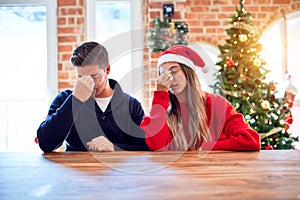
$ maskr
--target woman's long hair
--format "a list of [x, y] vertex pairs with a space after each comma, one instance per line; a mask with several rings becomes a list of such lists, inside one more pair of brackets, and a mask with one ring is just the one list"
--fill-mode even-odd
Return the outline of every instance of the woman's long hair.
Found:
[[202, 142], [207, 142], [211, 140], [211, 138], [207, 123], [206, 106], [206, 98], [204, 93], [201, 88], [200, 82], [196, 73], [190, 68], [182, 64], [179, 64], [181, 69], [184, 73], [186, 77], [187, 81], [186, 91], [187, 95], [186, 101], [188, 108], [188, 112], [189, 117], [188, 128], [190, 135], [190, 141], [189, 144], [185, 136], [183, 127], [181, 111], [179, 102], [175, 95], [169, 92], [169, 108], [167, 114], [167, 120], [171, 133], [173, 137], [173, 142], [175, 149], [180, 151], [185, 150], [197, 150], [201, 146]]

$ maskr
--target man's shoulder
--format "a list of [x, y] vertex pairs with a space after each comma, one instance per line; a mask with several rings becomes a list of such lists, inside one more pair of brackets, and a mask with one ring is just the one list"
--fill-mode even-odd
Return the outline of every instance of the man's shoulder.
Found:
[[72, 94], [72, 90], [68, 89], [67, 89], [60, 91], [60, 93], [58, 93], [57, 97], [59, 97], [66, 98]]
[[54, 101], [59, 101], [63, 100], [63, 101], [69, 97], [71, 94], [72, 96], [72, 90], [68, 89], [66, 89], [61, 91], [56, 95], [56, 98], [55, 96]]
[[124, 98], [128, 99], [129, 101], [133, 103], [137, 103], [140, 104], [139, 100], [136, 98], [132, 96], [127, 93], [123, 93]]

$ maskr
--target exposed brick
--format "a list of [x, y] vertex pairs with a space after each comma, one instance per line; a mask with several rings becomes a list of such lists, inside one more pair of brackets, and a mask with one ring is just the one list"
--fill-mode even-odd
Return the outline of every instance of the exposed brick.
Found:
[[276, 6], [261, 6], [260, 9], [261, 11], [266, 12], [272, 12], [277, 10], [279, 8]]
[[61, 52], [71, 52], [73, 49], [72, 45], [58, 45], [58, 51]]
[[209, 0], [201, 0], [195, 1], [195, 0], [190, 2], [193, 2], [191, 3], [193, 6], [197, 6], [210, 5], [211, 3], [211, 1]]
[[58, 63], [58, 71], [60, 71], [64, 68], [63, 67], [61, 63]]
[[76, 36], [58, 36], [58, 40], [59, 44], [61, 41], [62, 43], [65, 42], [75, 42], [76, 40]]
[[69, 6], [76, 5], [76, 0], [57, 0], [57, 5], [58, 7], [63, 6]]
[[151, 2], [153, 3], [149, 3], [149, 9], [161, 8], [162, 9], [163, 4], [160, 2]]
[[203, 24], [205, 26], [219, 26], [220, 25], [220, 21], [206, 20], [208, 21], [204, 21]]
[[61, 80], [65, 79], [68, 79], [69, 77], [69, 73], [65, 72], [58, 72], [58, 76], [59, 80], [63, 81]]
[[82, 8], [62, 8], [64, 9], [60, 9], [62, 10], [60, 11], [62, 15], [82, 15], [83, 13], [83, 12]]
[[57, 24], [60, 25], [65, 25], [66, 23], [66, 18], [64, 17], [59, 17], [57, 20]]
[[199, 14], [199, 19], [202, 20], [212, 20], [213, 18], [213, 20], [217, 19], [217, 17], [216, 13], [203, 13]]
[[75, 18], [71, 17], [72, 18], [68, 18], [68, 24], [71, 25], [75, 24]]
[[230, 13], [220, 13], [222, 14], [218, 14], [217, 17], [219, 19], [228, 19], [234, 14]]
[[72, 88], [74, 86], [70, 85], [71, 84], [67, 81], [59, 81], [58, 86], [61, 90], [69, 88]]
[[201, 27], [191, 27], [190, 29], [190, 33], [202, 33], [203, 32], [203, 28]]
[[77, 33], [77, 28], [75, 27], [58, 27], [58, 33], [63, 34], [73, 34]]
[[[150, 17], [151, 19], [155, 19], [157, 16], [160, 17], [161, 13], [160, 11], [152, 11], [148, 13], [150, 14]], [[152, 21], [152, 20], [151, 21]]]
[[290, 3], [290, 0], [273, 0], [273, 4], [286, 4]]
[[71, 54], [72, 52], [68, 53], [61, 54], [61, 61], [69, 61], [71, 57]]
[[235, 14], [235, 6], [222, 6], [221, 11], [226, 12], [232, 12], [230, 13]]
[[204, 22], [201, 20], [190, 20], [188, 23], [189, 27], [197, 27], [201, 25], [201, 22]]
[[78, 19], [77, 17], [76, 23], [79, 24], [84, 24], [85, 23], [85, 19], [83, 17], [79, 17]]
[[193, 13], [186, 13], [186, 17], [188, 20], [191, 19], [197, 19], [198, 15], [199, 14]]
[[259, 6], [251, 6], [247, 7], [247, 8], [246, 12], [250, 12], [252, 14], [258, 12], [259, 12]]
[[194, 13], [201, 12], [208, 12], [209, 8], [210, 7], [206, 7], [194, 6], [196, 7], [191, 7], [191, 12], [196, 12]]

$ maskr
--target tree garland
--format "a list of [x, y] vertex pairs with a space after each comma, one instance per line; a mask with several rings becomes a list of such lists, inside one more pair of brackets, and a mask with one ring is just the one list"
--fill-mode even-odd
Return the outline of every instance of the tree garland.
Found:
[[153, 22], [154, 28], [149, 29], [148, 33], [147, 34], [148, 45], [150, 49], [151, 49], [153, 53], [164, 51], [170, 47], [177, 44], [186, 45], [188, 44], [188, 37], [187, 33], [189, 32], [188, 24], [178, 21], [174, 23], [173, 23], [169, 17], [164, 17], [163, 21], [162, 22], [158, 16]]

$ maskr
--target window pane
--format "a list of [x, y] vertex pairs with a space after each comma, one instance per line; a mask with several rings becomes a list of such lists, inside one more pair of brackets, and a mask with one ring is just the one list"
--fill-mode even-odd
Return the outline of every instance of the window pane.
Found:
[[18, 151], [40, 151], [38, 145], [33, 142], [36, 135], [36, 129], [46, 115], [49, 101], [47, 94], [47, 40], [46, 17], [46, 6], [40, 5], [6, 6], [2, 4], [0, 8], [0, 47], [1, 63], [0, 68], [1, 72], [0, 87], [0, 151], [7, 151], [11, 152]]
[[0, 99], [25, 99], [40, 98], [46, 95], [47, 90], [46, 86], [47, 82], [46, 76], [47, 70], [47, 57], [46, 10], [46, 6], [0, 6], [0, 46], [1, 64], [0, 68], [1, 72], [0, 87]]
[[291, 76], [294, 85], [296, 85], [299, 89], [300, 83], [299, 67], [300, 68], [299, 62], [300, 42], [300, 17], [299, 17], [287, 21], [287, 43], [288, 51], [287, 49], [288, 65], [288, 72]]
[[277, 83], [277, 89], [280, 91], [276, 94], [281, 97], [283, 96], [286, 85], [283, 81], [284, 80], [283, 71], [283, 61], [282, 57], [283, 53], [283, 48], [281, 32], [281, 22], [276, 22], [271, 28], [266, 31], [265, 32], [261, 39], [261, 43], [263, 47], [263, 49], [261, 53], [261, 56], [266, 62], [267, 63], [265, 67], [266, 69], [270, 70], [270, 72], [267, 77], [267, 81], [273, 81]]
[[[128, 73], [132, 70], [132, 57], [131, 46], [131, 34], [124, 34], [127, 32], [131, 31], [131, 6], [130, 2], [110, 2], [96, 2], [95, 11], [95, 37], [97, 41], [103, 44], [107, 47], [110, 59], [111, 66], [111, 70], [110, 77], [119, 81]], [[119, 55], [115, 55], [116, 50], [115, 48], [128, 50], [125, 52], [123, 52]], [[122, 47], [114, 45], [115, 41], [119, 41], [121, 37], [122, 42], [118, 44], [123, 46]]]

